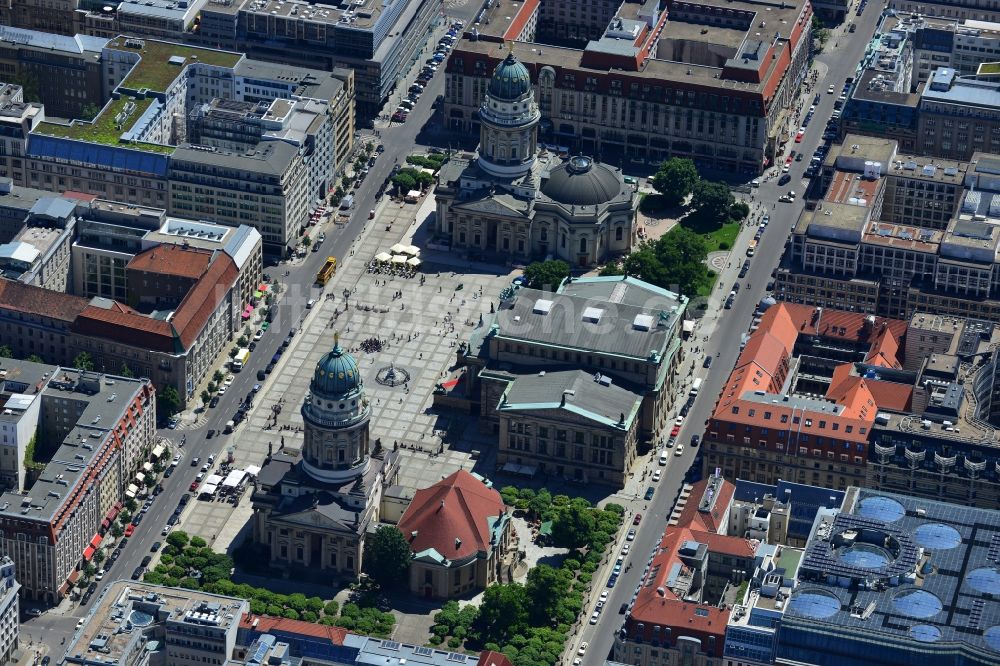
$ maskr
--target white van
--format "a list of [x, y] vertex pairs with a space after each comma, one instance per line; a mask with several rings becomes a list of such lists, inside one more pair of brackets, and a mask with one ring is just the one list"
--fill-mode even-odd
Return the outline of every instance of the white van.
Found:
[[660, 466], [665, 466], [667, 463], [668, 459], [668, 455], [666, 451], [662, 451], [659, 457], [659, 461], [658, 462]]
[[692, 396], [696, 396], [698, 393], [703, 382], [703, 378], [699, 378], [701, 377], [695, 379], [690, 390], [689, 394]]

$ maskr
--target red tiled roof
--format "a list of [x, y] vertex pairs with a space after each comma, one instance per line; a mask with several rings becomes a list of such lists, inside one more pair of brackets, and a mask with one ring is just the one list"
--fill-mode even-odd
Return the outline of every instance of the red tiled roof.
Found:
[[709, 552], [744, 558], [753, 558], [759, 545], [758, 541], [741, 537], [692, 530], [692, 535], [695, 540], [707, 546]]
[[909, 413], [911, 410], [913, 387], [893, 382], [868, 379], [866, 383], [874, 398], [876, 404], [880, 410], [884, 410], [901, 413]]
[[417, 553], [433, 548], [444, 557], [453, 560], [462, 559], [480, 552], [487, 552], [491, 549], [489, 518], [501, 516], [507, 510], [499, 493], [468, 472], [460, 469], [432, 486], [417, 491], [398, 524], [398, 528], [406, 535], [413, 552]]
[[328, 640], [335, 645], [343, 645], [344, 639], [349, 632], [341, 627], [329, 626], [305, 621], [262, 615], [247, 614], [241, 619], [240, 627], [261, 633], [284, 634], [304, 636]]
[[513, 666], [513, 664], [507, 656], [501, 653], [493, 651], [485, 651], [480, 654], [478, 662], [478, 666]]
[[238, 272], [236, 265], [227, 254], [216, 253], [213, 261], [181, 301], [169, 322], [140, 314], [116, 301], [109, 309], [90, 305], [76, 319], [74, 330], [81, 334], [115, 340], [122, 343], [168, 353], [181, 353], [191, 348], [209, 318], [235, 282]]
[[88, 299], [67, 294], [7, 279], [0, 279], [0, 308], [12, 310], [28, 314], [33, 314], [72, 323], [79, 313], [88, 307]]
[[625, 620], [629, 637], [640, 637], [648, 641], [654, 637], [663, 635], [662, 629], [654, 634], [653, 627], [669, 627], [673, 638], [688, 636], [701, 640], [704, 647], [708, 645], [707, 637], [714, 636], [718, 654], [720, 656], [730, 611], [713, 606], [683, 601], [666, 585], [673, 565], [682, 565], [679, 556], [680, 545], [689, 540], [704, 542], [702, 536], [706, 533], [696, 533], [684, 527], [667, 527], [661, 542], [659, 552], [655, 555], [646, 578], [642, 581], [629, 615]]
[[694, 485], [682, 510], [676, 522], [680, 526], [718, 534], [720, 527], [726, 527], [724, 522], [735, 491], [735, 485], [724, 480], [718, 490], [718, 494], [713, 503], [713, 510], [709, 512], [699, 511], [699, 504], [711, 479], [703, 479]]
[[204, 273], [212, 257], [212, 252], [204, 249], [165, 244], [148, 249], [135, 255], [128, 263], [126, 270], [147, 272], [186, 277], [196, 279]]
[[239, 269], [227, 253], [217, 252], [214, 260], [202, 276], [179, 304], [172, 321], [174, 328], [178, 333], [185, 349], [189, 349], [211, 315], [232, 287], [238, 277]]

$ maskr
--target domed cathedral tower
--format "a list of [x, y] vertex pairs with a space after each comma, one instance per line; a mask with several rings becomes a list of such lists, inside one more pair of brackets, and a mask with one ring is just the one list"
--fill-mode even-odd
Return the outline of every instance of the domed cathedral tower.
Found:
[[310, 394], [300, 410], [304, 421], [304, 441], [302, 451], [302, 465], [305, 472], [314, 479], [324, 483], [339, 484], [361, 476], [367, 471], [370, 462], [369, 439], [369, 428], [371, 409], [365, 393], [359, 368], [354, 358], [340, 347], [338, 335], [332, 350], [323, 356], [317, 365], [310, 386]]
[[540, 112], [535, 102], [529, 70], [515, 58], [511, 43], [511, 51], [495, 70], [479, 111], [481, 130], [478, 164], [483, 170], [494, 176], [507, 179], [524, 175], [532, 169], [537, 151], [537, 126], [540, 119]]

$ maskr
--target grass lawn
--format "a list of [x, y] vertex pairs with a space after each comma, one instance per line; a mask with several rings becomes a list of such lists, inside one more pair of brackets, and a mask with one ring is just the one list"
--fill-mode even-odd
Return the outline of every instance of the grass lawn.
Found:
[[[155, 152], [173, 152], [173, 147], [142, 143], [120, 143], [120, 136], [135, 124], [152, 102], [152, 98], [140, 99], [123, 97], [112, 101], [108, 107], [91, 122], [77, 120], [68, 125], [44, 122], [38, 125], [36, 131], [41, 134], [109, 145], [117, 145]], [[135, 102], [135, 108], [121, 129], [116, 128], [115, 117], [130, 102]]]
[[[728, 250], [732, 248], [741, 228], [740, 222], [729, 222], [711, 231], [701, 231], [697, 229], [692, 229], [701, 235], [705, 240], [708, 252], [711, 253], [724, 248]], [[685, 224], [682, 220], [681, 225]]]
[[[141, 58], [120, 85], [135, 90], [147, 89], [163, 93], [181, 73], [186, 65], [196, 62], [232, 68], [239, 60], [242, 54], [188, 46], [172, 43], [146, 39], [142, 48], [139, 52]], [[107, 47], [122, 51], [136, 53], [137, 49], [126, 46], [127, 38], [119, 37], [109, 42]], [[184, 58], [184, 64], [172, 64], [169, 60], [173, 56]]]

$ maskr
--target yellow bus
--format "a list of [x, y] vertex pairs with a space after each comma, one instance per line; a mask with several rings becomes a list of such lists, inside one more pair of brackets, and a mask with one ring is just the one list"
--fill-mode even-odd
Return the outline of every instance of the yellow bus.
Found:
[[336, 270], [337, 261], [335, 257], [328, 257], [324, 265], [317, 275], [316, 280], [317, 284], [325, 285], [334, 274], [335, 274]]

